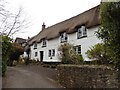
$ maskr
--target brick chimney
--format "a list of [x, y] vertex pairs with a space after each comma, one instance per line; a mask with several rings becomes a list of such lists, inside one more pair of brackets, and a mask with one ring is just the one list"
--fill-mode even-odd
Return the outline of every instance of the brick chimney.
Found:
[[42, 30], [44, 30], [46, 26], [44, 22], [43, 21]]

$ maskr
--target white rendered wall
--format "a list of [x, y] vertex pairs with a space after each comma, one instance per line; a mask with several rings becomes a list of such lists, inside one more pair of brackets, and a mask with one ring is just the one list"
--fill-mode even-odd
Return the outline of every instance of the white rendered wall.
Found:
[[[59, 58], [58, 57], [58, 48], [61, 44], [60, 42], [60, 38], [54, 38], [56, 39], [49, 40], [47, 41], [47, 45], [46, 47], [42, 47], [42, 43], [38, 43], [37, 45], [37, 49], [33, 49], [33, 46], [31, 46], [31, 59], [37, 59], [35, 60], [39, 59], [40, 61], [40, 51], [44, 51], [43, 62], [60, 62]], [[81, 53], [83, 57], [86, 61], [90, 59], [87, 58], [87, 55], [85, 54], [90, 47], [95, 45], [96, 44], [102, 42], [96, 37], [95, 32], [96, 31], [98, 30], [98, 27], [94, 27], [92, 28], [87, 29], [87, 37], [81, 38], [82, 39], [77, 39], [77, 32], [72, 34], [68, 34], [68, 43], [70, 43], [74, 45], [74, 46], [79, 45], [81, 45]], [[54, 49], [55, 49], [55, 56], [50, 59], [50, 57], [48, 55], [49, 52], [48, 51], [53, 49]], [[38, 52], [38, 54], [35, 58], [35, 52]]]
[[77, 32], [69, 35], [69, 43], [73, 44], [74, 46], [79, 45], [81, 45], [81, 53], [83, 57], [86, 61], [89, 60], [86, 54], [85, 54], [90, 47], [95, 45], [96, 44], [101, 42], [101, 40], [100, 40], [96, 37], [95, 33], [98, 29], [98, 27], [93, 27], [95, 28], [91, 28], [87, 29], [87, 37], [82, 38], [78, 39], [77, 38]]

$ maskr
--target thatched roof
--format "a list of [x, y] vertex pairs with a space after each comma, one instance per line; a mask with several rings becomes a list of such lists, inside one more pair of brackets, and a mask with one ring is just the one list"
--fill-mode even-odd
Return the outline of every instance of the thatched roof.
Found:
[[99, 5], [82, 13], [78, 15], [66, 20], [56, 24], [47, 28], [46, 28], [39, 33], [35, 36], [29, 40], [29, 45], [33, 44], [35, 42], [41, 42], [42, 39], [46, 39], [48, 40], [53, 39], [57, 37], [59, 37], [60, 33], [65, 31], [69, 34], [75, 32], [76, 32], [76, 28], [82, 26], [80, 25], [84, 25], [88, 28], [95, 26], [100, 24], [99, 19], [100, 19], [99, 16]]

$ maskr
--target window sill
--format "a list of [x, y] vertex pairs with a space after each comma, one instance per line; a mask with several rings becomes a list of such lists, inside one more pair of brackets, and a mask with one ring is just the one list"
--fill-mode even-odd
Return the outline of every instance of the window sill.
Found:
[[61, 43], [67, 42], [67, 40], [65, 41], [61, 41]]
[[87, 37], [88, 36], [80, 36], [82, 37], [77, 37], [77, 39], [79, 39]]
[[36, 49], [38, 48], [34, 48], [32, 49]]
[[47, 46], [42, 46], [42, 48], [45, 47]]

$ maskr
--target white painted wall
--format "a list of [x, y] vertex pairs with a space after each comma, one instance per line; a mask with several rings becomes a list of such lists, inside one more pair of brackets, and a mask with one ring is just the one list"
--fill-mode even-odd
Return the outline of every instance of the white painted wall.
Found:
[[87, 55], [85, 54], [90, 47], [93, 46], [98, 43], [101, 43], [101, 39], [100, 41], [96, 36], [95, 33], [98, 29], [98, 25], [97, 27], [95, 27], [87, 29], [87, 37], [81, 38], [82, 39], [77, 39], [77, 32], [69, 35], [69, 43], [73, 44], [74, 46], [79, 45], [81, 45], [81, 53], [83, 57], [86, 61], [91, 59], [88, 59]]
[[[32, 49], [34, 48], [33, 45], [29, 48], [31, 48], [31, 59], [39, 59], [40, 61], [40, 51], [44, 51], [43, 63], [44, 62], [60, 62], [60, 61], [58, 57], [58, 48], [61, 44], [60, 42], [60, 38], [57, 38], [47, 41], [47, 45], [46, 47], [42, 47], [42, 43], [38, 43], [37, 45], [37, 49]], [[81, 45], [81, 53], [83, 57], [85, 60], [89, 60], [86, 55], [85, 52], [87, 52], [87, 51], [90, 47], [95, 45], [96, 44], [101, 42], [102, 41], [98, 39], [95, 35], [95, 31], [99, 30], [98, 29], [98, 27], [95, 27], [87, 29], [87, 37], [81, 38], [82, 39], [77, 39], [77, 32], [72, 34], [68, 34], [68, 43], [70, 43], [74, 45], [74, 46], [79, 45]], [[48, 58], [48, 54], [50, 49], [55, 49], [55, 57], [51, 57], [53, 58], [51, 60], [49, 56]], [[35, 56], [35, 52], [38, 52], [38, 56], [36, 58]]]

